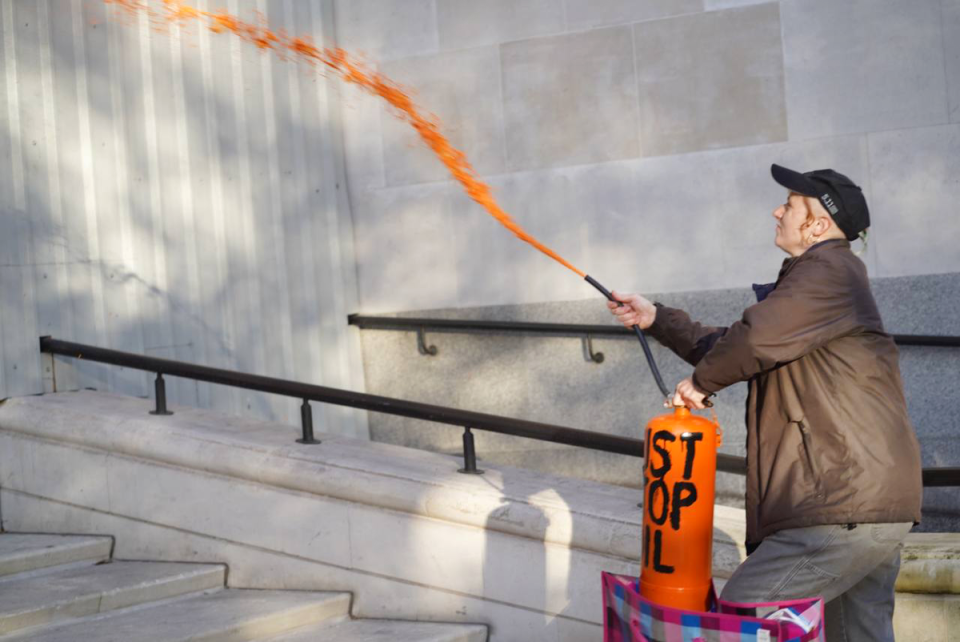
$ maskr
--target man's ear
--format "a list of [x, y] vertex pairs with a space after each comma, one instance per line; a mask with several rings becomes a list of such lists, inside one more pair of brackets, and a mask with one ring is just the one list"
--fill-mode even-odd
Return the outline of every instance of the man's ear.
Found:
[[821, 216], [816, 219], [813, 227], [814, 234], [817, 236], [822, 236], [834, 228], [837, 228], [836, 223], [828, 216]]

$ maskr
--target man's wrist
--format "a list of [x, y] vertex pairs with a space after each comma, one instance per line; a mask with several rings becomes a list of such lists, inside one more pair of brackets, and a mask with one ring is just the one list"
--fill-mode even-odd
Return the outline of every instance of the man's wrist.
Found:
[[711, 396], [709, 395], [715, 394], [715, 391], [710, 390], [703, 386], [699, 381], [695, 371], [691, 376], [691, 380], [695, 388], [701, 393], [706, 396]]

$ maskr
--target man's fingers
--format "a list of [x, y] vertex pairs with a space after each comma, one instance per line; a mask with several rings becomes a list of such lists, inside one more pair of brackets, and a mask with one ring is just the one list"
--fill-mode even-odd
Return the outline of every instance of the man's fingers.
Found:
[[685, 401], [680, 392], [676, 392], [673, 398], [673, 405], [678, 407], [686, 405]]

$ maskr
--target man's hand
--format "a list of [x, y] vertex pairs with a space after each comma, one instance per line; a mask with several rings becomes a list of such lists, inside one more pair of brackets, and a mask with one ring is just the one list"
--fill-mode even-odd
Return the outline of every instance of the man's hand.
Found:
[[704, 402], [708, 394], [702, 391], [693, 384], [692, 377], [688, 377], [677, 384], [674, 397], [672, 402], [674, 406], [686, 406], [692, 409], [703, 409], [707, 407]]
[[620, 294], [614, 291], [612, 295], [621, 305], [608, 301], [608, 307], [619, 322], [628, 328], [638, 325], [644, 331], [654, 323], [657, 310], [653, 303], [638, 294]]

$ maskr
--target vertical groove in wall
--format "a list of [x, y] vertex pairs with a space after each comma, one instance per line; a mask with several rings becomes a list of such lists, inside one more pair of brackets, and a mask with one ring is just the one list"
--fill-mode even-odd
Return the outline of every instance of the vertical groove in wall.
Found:
[[138, 35], [140, 42], [140, 59], [143, 93], [146, 168], [145, 187], [149, 192], [147, 203], [150, 228], [148, 233], [153, 257], [152, 270], [155, 306], [151, 306], [145, 322], [150, 325], [149, 330], [145, 329], [145, 349], [173, 344], [172, 320], [169, 313], [169, 292], [165, 251], [162, 201], [161, 192], [158, 131], [155, 97], [152, 46], [153, 33], [147, 17], [141, 14], [138, 19]]
[[12, 180], [14, 201], [14, 207], [18, 210], [23, 211], [25, 207], [25, 201], [23, 167], [23, 158], [21, 142], [21, 128], [19, 114], [19, 102], [17, 78], [15, 42], [13, 15], [13, 4], [9, 2], [3, 2], [3, 30], [7, 100], [8, 134], [10, 139]]
[[[7, 280], [0, 287], [4, 289], [12, 287], [12, 291], [2, 293], [4, 300], [0, 305], [13, 306], [7, 312], [7, 321], [13, 321], [14, 326], [5, 328], [13, 337], [15, 343], [6, 342], [3, 368], [8, 369], [7, 378], [11, 392], [22, 394], [32, 388], [39, 377], [39, 361], [36, 349], [37, 324], [34, 273], [33, 223], [26, 214], [28, 202], [26, 168], [27, 153], [24, 149], [24, 124], [30, 121], [21, 117], [28, 115], [29, 104], [21, 99], [20, 85], [22, 72], [18, 63], [17, 44], [30, 38], [25, 34], [23, 38], [17, 37], [17, 30], [21, 28], [15, 18], [14, 7], [9, 3], [3, 3], [3, 15], [4, 58], [13, 202], [13, 216], [15, 226], [25, 238], [8, 247], [7, 255], [0, 258], [0, 262], [7, 263]], [[34, 342], [32, 350], [29, 344], [32, 337]], [[30, 27], [26, 23], [22, 28], [26, 30]]]
[[[251, 180], [251, 157], [248, 131], [249, 113], [244, 92], [244, 66], [242, 44], [238, 38], [230, 38], [229, 48], [231, 59], [231, 75], [233, 83], [233, 108], [237, 116], [234, 134], [237, 138], [239, 173], [239, 189], [240, 203], [238, 215], [242, 248], [243, 270], [241, 288], [245, 290], [241, 294], [240, 321], [259, 319], [264, 312], [261, 302], [260, 283], [258, 271], [260, 257], [255, 236], [256, 230], [252, 202], [254, 195]], [[265, 351], [260, 332], [248, 326], [238, 339], [238, 359], [243, 370], [259, 374], [265, 371]], [[237, 0], [230, 0], [228, 8], [235, 16], [238, 12]], [[250, 123], [254, 126], [262, 126], [262, 123]], [[246, 399], [251, 395], [245, 394]]]
[[[129, 350], [142, 353], [144, 346], [141, 320], [142, 314], [136, 282], [137, 275], [141, 272], [134, 247], [130, 213], [132, 209], [129, 170], [130, 158], [127, 135], [127, 116], [124, 106], [124, 85], [121, 61], [123, 54], [122, 47], [124, 26], [110, 20], [106, 21], [107, 34], [110, 95], [112, 114], [113, 141], [115, 152], [114, 186], [116, 197], [112, 203], [117, 209], [116, 222], [119, 234], [120, 260], [119, 272], [123, 281], [120, 285], [126, 312], [125, 317], [117, 322], [122, 326], [120, 332], [114, 335], [115, 339]], [[147, 390], [147, 374], [129, 371], [125, 375], [126, 382], [122, 391], [134, 394], [145, 394]], [[128, 319], [139, 320], [131, 323]]]
[[[335, 343], [338, 350], [339, 385], [361, 391], [365, 389], [359, 332], [347, 326], [345, 320], [347, 313], [358, 306], [358, 278], [352, 212], [346, 180], [344, 136], [340, 100], [341, 83], [321, 76], [316, 82], [324, 82], [324, 96], [327, 103], [322, 130], [327, 138], [323, 159], [329, 168], [326, 189], [330, 191], [330, 202], [337, 222], [338, 262], [337, 278], [331, 285], [340, 297], [334, 308], [332, 322], [337, 330]], [[331, 0], [315, 0], [309, 6], [312, 24], [316, 24], [315, 16], [319, 16], [319, 33], [315, 33], [316, 40], [327, 47], [335, 44], [335, 3]], [[337, 408], [339, 423], [359, 438], [370, 438], [366, 411]], [[381, 110], [377, 110], [377, 118], [381, 117]]]
[[[187, 125], [188, 119], [188, 107], [186, 103], [184, 72], [182, 54], [183, 29], [177, 24], [170, 26], [171, 31], [169, 41], [173, 75], [173, 86], [174, 118], [176, 125], [176, 150], [178, 162], [179, 204], [183, 238], [178, 240], [182, 249], [177, 253], [186, 260], [186, 292], [173, 293], [184, 301], [191, 314], [186, 324], [191, 349], [185, 350], [178, 348], [176, 359], [201, 360], [206, 354], [205, 340], [201, 315], [201, 303], [198, 246], [196, 236], [196, 227], [193, 190]], [[205, 407], [209, 405], [209, 386], [196, 387], [199, 405]]]
[[[327, 248], [327, 271], [317, 277], [326, 279], [328, 283], [343, 284], [341, 246], [337, 206], [336, 170], [328, 153], [321, 157], [322, 174], [325, 178], [321, 194], [323, 198], [321, 202]], [[326, 330], [325, 336], [336, 337], [337, 352], [333, 361], [336, 365], [338, 380], [345, 384], [347, 380], [344, 369], [346, 353], [343, 344], [344, 333], [338, 330], [338, 316], [345, 316], [345, 301], [343, 288], [334, 286], [333, 290], [334, 304], [332, 313], [324, 314], [321, 318], [321, 327]], [[327, 78], [320, 76], [315, 83], [316, 97], [319, 115], [329, 123], [332, 111], [328, 101]], [[327, 43], [322, 30], [324, 20], [320, 14], [321, 33], [315, 35], [316, 40], [322, 44]], [[316, 24], [317, 18], [311, 5], [311, 24]], [[322, 148], [329, 148], [331, 140], [326, 140], [322, 142]]]
[[49, 2], [45, 0], [38, 3], [38, 17], [40, 68], [43, 103], [44, 139], [46, 146], [46, 166], [48, 191], [49, 215], [53, 227], [51, 234], [52, 257], [55, 264], [52, 270], [55, 274], [56, 291], [55, 298], [60, 317], [60, 321], [57, 330], [66, 339], [74, 338], [73, 308], [70, 304], [70, 284], [67, 272], [68, 255], [65, 240], [63, 240], [65, 227], [59, 170], [60, 158], [58, 146], [52, 63], [50, 55], [50, 35]]
[[[271, 261], [278, 291], [274, 294], [279, 298], [279, 308], [273, 312], [278, 318], [280, 330], [279, 337], [281, 361], [279, 369], [273, 375], [288, 378], [292, 376], [293, 353], [292, 339], [291, 304], [288, 285], [286, 256], [283, 236], [284, 218], [288, 213], [284, 209], [280, 192], [280, 178], [278, 153], [277, 114], [274, 98], [272, 56], [268, 51], [259, 55], [262, 78], [262, 92], [264, 103], [264, 122], [266, 137], [269, 194], [267, 199], [269, 211], [257, 213], [268, 222]], [[257, 0], [257, 10], [261, 15], [267, 16], [266, 0]], [[291, 66], [295, 65], [295, 61], [286, 61], [286, 65]]]
[[102, 258], [100, 252], [97, 219], [97, 205], [95, 188], [94, 165], [89, 107], [89, 96], [87, 87], [86, 52], [83, 30], [82, 8], [71, 4], [76, 81], [81, 170], [83, 193], [82, 197], [90, 275], [90, 284], [92, 292], [93, 336], [84, 338], [104, 346], [106, 342], [106, 324], [104, 310], [103, 284], [99, 267]]
[[[291, 275], [291, 281], [295, 278], [302, 282], [302, 292], [308, 292], [315, 289], [316, 272], [315, 251], [313, 244], [315, 221], [314, 213], [308, 206], [304, 211], [300, 211], [300, 224], [297, 228], [301, 258], [299, 275]], [[305, 350], [307, 356], [305, 360], [307, 365], [296, 372], [298, 379], [306, 381], [323, 381], [323, 373], [320, 360], [321, 352], [320, 335], [314, 329], [311, 323], [297, 333], [302, 343], [301, 349]], [[309, 186], [307, 179], [307, 159], [304, 137], [293, 133], [292, 142], [294, 157], [294, 173], [292, 183], [296, 197], [303, 198], [308, 194]], [[287, 77], [289, 100], [289, 114], [291, 122], [303, 122], [300, 85], [301, 77], [297, 65], [292, 63], [287, 66]], [[293, 0], [285, 0], [283, 4], [284, 22], [292, 34], [297, 25], [294, 15]], [[301, 301], [298, 305], [316, 315], [327, 313], [319, 309], [319, 306]]]
[[[7, 35], [12, 28], [9, 8], [5, 8], [0, 13], [0, 32], [4, 37], [4, 46], [0, 48], [3, 63], [0, 77], [4, 84], [4, 96], [7, 100], [7, 109], [0, 111], [0, 206], [5, 210], [13, 209], [10, 205], [12, 189], [8, 187], [15, 181], [15, 174], [12, 151], [14, 130], [10, 121], [10, 108], [13, 103], [9, 99], [10, 70], [13, 42]], [[7, 287], [8, 274], [15, 268], [15, 262], [4, 256], [0, 258], [0, 400], [9, 394], [6, 373], [6, 364], [10, 361], [8, 350], [11, 354], [18, 342], [12, 335], [18, 322], [9, 318], [15, 307], [11, 300], [12, 288]], [[0, 234], [0, 248], [4, 255], [12, 253], [6, 247], [9, 243], [9, 238]], [[3, 211], [1, 220], [8, 225], [13, 225], [11, 212]], [[10, 149], [10, 163], [5, 162], [4, 153], [5, 149]]]
[[[207, 362], [226, 368], [236, 368], [235, 344], [236, 332], [233, 300], [227, 289], [228, 273], [228, 254], [229, 250], [224, 208], [223, 175], [221, 150], [218, 138], [220, 127], [215, 108], [215, 102], [217, 97], [213, 71], [210, 30], [201, 29], [199, 33], [199, 51], [203, 90], [203, 104], [206, 140], [206, 149], [210, 178], [209, 187], [211, 208], [209, 214], [212, 218], [213, 241], [211, 250], [214, 254], [215, 273], [206, 276], [213, 279], [213, 286], [210, 291], [218, 301], [216, 305], [216, 319], [206, 319], [217, 328], [222, 347], [220, 354], [208, 349]], [[221, 400], [219, 408], [235, 414], [239, 410], [239, 392], [234, 388], [216, 387], [210, 392]], [[210, 11], [209, 2], [205, 2], [203, 8]]]

